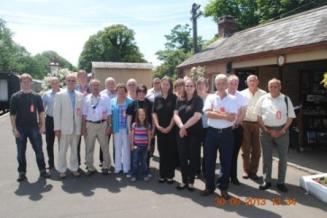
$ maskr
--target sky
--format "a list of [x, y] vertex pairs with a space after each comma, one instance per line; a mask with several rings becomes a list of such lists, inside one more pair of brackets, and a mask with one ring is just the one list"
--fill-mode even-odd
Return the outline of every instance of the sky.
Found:
[[[78, 59], [85, 43], [89, 37], [108, 26], [115, 24], [122, 24], [135, 31], [135, 39], [138, 46], [148, 62], [152, 62], [157, 67], [160, 63], [155, 54], [159, 50], [164, 49], [164, 45], [166, 41], [164, 35], [169, 34], [172, 28], [178, 24], [191, 24], [190, 15], [191, 6], [194, 2], [201, 5], [202, 10], [209, 0], [139, 0], [135, 1], [131, 0], [55, 0], [0, 0], [0, 18], [4, 19], [7, 23], [7, 27], [11, 29], [14, 41], [23, 46], [33, 55], [48, 50], [53, 50], [76, 66], [78, 65]], [[217, 32], [217, 27], [212, 18], [201, 16], [198, 21], [198, 35], [208, 40], [212, 38]]]

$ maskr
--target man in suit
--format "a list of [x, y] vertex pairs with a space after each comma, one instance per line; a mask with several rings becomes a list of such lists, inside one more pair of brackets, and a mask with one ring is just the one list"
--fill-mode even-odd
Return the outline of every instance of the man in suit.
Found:
[[66, 81], [67, 89], [60, 92], [56, 94], [54, 102], [54, 109], [53, 113], [54, 117], [54, 128], [55, 134], [58, 138], [59, 142], [59, 156], [57, 165], [57, 169], [60, 174], [60, 178], [64, 179], [66, 175], [67, 166], [66, 155], [68, 147], [71, 149], [70, 154], [70, 164], [69, 168], [73, 175], [77, 177], [80, 176], [78, 169], [78, 162], [77, 151], [78, 141], [80, 137], [81, 133], [82, 109], [83, 95], [79, 92], [75, 90], [76, 83], [77, 79], [75, 74], [70, 74], [66, 76]]

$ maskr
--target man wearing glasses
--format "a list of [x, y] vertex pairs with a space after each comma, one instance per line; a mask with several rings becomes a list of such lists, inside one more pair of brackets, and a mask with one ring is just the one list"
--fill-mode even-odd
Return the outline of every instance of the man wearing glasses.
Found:
[[93, 175], [96, 171], [93, 163], [94, 161], [94, 148], [96, 139], [98, 139], [101, 149], [103, 153], [102, 175], [108, 175], [111, 162], [109, 152], [108, 137], [111, 133], [111, 107], [109, 99], [105, 96], [100, 94], [100, 81], [96, 79], [90, 80], [91, 93], [85, 97], [83, 107], [83, 113], [82, 132], [85, 137], [86, 141], [86, 154], [85, 158], [87, 167], [87, 175]]

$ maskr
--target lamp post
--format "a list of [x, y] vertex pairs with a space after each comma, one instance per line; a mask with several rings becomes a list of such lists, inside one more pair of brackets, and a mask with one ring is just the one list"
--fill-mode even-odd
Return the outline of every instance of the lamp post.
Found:
[[54, 61], [49, 64], [50, 68], [50, 75], [53, 76], [57, 76], [59, 69], [59, 63], [58, 63], [55, 61]]

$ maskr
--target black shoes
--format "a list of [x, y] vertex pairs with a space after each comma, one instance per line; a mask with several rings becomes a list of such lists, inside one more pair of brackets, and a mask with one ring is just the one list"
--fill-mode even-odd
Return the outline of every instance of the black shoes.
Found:
[[173, 185], [174, 181], [172, 178], [159, 178], [158, 182], [161, 183], [165, 183], [166, 181], [166, 183], [171, 185], [172, 183]]
[[214, 193], [214, 190], [204, 189], [206, 190], [201, 191], [200, 195], [201, 193], [201, 196], [204, 196], [205, 197], [210, 195]]
[[228, 200], [232, 198], [231, 197], [226, 190], [221, 190], [221, 196], [224, 200]]
[[187, 187], [188, 191], [193, 192], [195, 189], [193, 185], [194, 184], [188, 184]]
[[259, 177], [255, 174], [250, 174], [250, 178], [255, 181], [259, 180]]
[[50, 178], [51, 176], [48, 172], [44, 171], [40, 172], [40, 177], [45, 178]]
[[241, 184], [237, 178], [233, 179], [231, 179], [231, 183], [233, 183], [233, 184], [238, 186], [241, 185]]
[[26, 180], [27, 180], [27, 178], [25, 174], [26, 173], [20, 173], [17, 179], [17, 182], [22, 182]]
[[94, 170], [88, 170], [85, 175], [87, 176], [91, 176], [95, 174], [97, 172]]
[[188, 187], [186, 184], [178, 184], [180, 185], [176, 186], [176, 189], [180, 191]]
[[282, 192], [288, 192], [288, 190], [284, 183], [280, 184], [277, 184], [277, 189], [281, 191]]
[[[284, 192], [288, 192], [288, 190], [284, 183], [280, 184], [277, 184], [276, 186], [278, 190], [281, 190], [279, 191], [286, 193]], [[270, 183], [265, 183], [259, 186], [260, 191], [261, 190], [265, 190], [268, 189], [272, 187], [272, 184]]]
[[272, 186], [270, 182], [269, 183], [265, 183], [259, 186], [260, 191], [261, 190], [265, 190], [271, 188], [271, 186]]
[[102, 175], [104, 176], [108, 176], [109, 174], [109, 170], [107, 169], [102, 169]]

